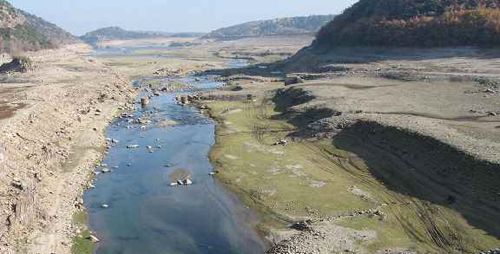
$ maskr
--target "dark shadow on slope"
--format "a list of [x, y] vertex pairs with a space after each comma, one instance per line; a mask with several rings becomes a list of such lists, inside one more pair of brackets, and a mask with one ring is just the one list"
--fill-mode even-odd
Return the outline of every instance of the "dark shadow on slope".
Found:
[[[415, 61], [439, 59], [454, 58], [487, 59], [493, 59], [500, 58], [500, 48], [454, 47], [456, 48], [401, 48], [395, 47], [391, 48], [387, 47], [351, 47], [323, 48], [314, 46], [310, 46], [302, 49], [290, 58], [272, 63], [252, 65], [248, 67], [210, 70], [202, 73], [203, 74], [227, 76], [236, 75], [243, 75], [282, 78], [288, 73], [301, 72], [313, 73], [336, 72], [343, 73], [348, 72], [349, 68], [342, 65], [347, 64], [366, 64], [389, 60], [396, 60]], [[388, 75], [398, 75], [389, 73]]]
[[302, 49], [296, 54], [290, 58], [280, 63], [275, 63], [274, 68], [287, 72], [299, 72], [303, 71], [316, 72], [320, 72], [323, 66], [331, 64], [365, 64], [378, 62], [388, 60], [414, 60], [412, 61], [439, 59], [453, 58], [492, 59], [500, 58], [500, 48], [494, 48], [459, 47], [451, 48], [423, 48], [385, 47], [348, 47], [326, 48], [315, 46], [311, 46]]
[[284, 63], [281, 61], [273, 63], [267, 64], [251, 65], [246, 67], [240, 68], [232, 68], [218, 69], [208, 70], [200, 73], [197, 75], [216, 75], [225, 77], [235, 75], [240, 75], [257, 76], [273, 78], [282, 79], [285, 74], [282, 70], [281, 67]]
[[334, 138], [333, 143], [336, 147], [354, 153], [365, 161], [369, 169], [374, 176], [391, 190], [453, 209], [463, 215], [470, 225], [483, 230], [496, 238], [500, 238], [500, 175], [500, 165], [479, 160], [435, 139], [393, 127], [383, 126], [374, 122], [359, 122], [339, 132]]
[[279, 89], [273, 98], [273, 102], [274, 102], [276, 106], [276, 110], [280, 112], [284, 112], [288, 111], [291, 107], [303, 104], [312, 101], [315, 97], [303, 89], [299, 87], [289, 87], [291, 88]]
[[308, 125], [319, 120], [332, 117], [333, 116], [338, 116], [340, 113], [327, 108], [315, 107], [305, 107], [299, 110], [293, 107], [307, 103], [313, 100], [315, 97], [300, 87], [290, 87], [278, 90], [273, 98], [273, 101], [275, 105], [275, 110], [282, 113], [271, 117], [271, 119], [285, 120], [289, 123], [297, 127], [298, 130], [288, 135], [295, 137], [311, 136], [311, 135]]

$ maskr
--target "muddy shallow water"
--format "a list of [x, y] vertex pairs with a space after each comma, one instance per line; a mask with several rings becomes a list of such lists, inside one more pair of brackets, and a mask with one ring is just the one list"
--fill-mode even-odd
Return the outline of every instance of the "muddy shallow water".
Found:
[[[175, 94], [166, 94], [158, 97], [154, 97], [148, 107], [134, 112], [134, 119], [148, 114], [152, 122], [144, 127], [140, 124], [130, 123], [128, 119], [119, 119], [108, 128], [108, 137], [120, 141], [111, 148], [103, 163], [113, 172], [98, 175], [95, 184], [96, 188], [85, 193], [85, 202], [89, 213], [90, 227], [101, 240], [97, 246], [95, 253], [263, 253], [266, 246], [254, 229], [256, 219], [249, 209], [243, 206], [234, 195], [230, 193], [209, 174], [213, 169], [208, 158], [208, 154], [214, 142], [215, 125], [212, 121], [192, 107], [184, 107], [176, 104], [174, 100]], [[194, 184], [190, 186], [171, 187], [172, 176], [179, 172], [190, 175]], [[221, 85], [206, 78], [199, 81], [189, 80], [192, 84], [205, 89]], [[166, 120], [177, 122], [172, 127], [158, 124]], [[128, 145], [138, 145], [137, 149], [127, 149]], [[104, 203], [109, 208], [101, 208]]]

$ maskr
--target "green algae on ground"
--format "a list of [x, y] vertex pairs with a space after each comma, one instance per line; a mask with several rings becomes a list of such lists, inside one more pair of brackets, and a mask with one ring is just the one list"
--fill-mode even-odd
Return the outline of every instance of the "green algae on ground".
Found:
[[77, 211], [73, 216], [73, 222], [74, 226], [80, 230], [80, 233], [74, 236], [71, 251], [74, 254], [92, 254], [95, 246], [91, 239], [91, 231], [87, 228], [88, 218], [87, 214], [83, 211]]
[[[468, 224], [461, 214], [451, 209], [390, 190], [372, 174], [364, 161], [356, 155], [336, 148], [330, 140], [289, 142], [287, 146], [273, 144], [295, 131], [296, 127], [281, 119], [273, 104], [266, 99], [253, 102], [247, 101], [217, 101], [208, 103], [212, 115], [218, 122], [216, 144], [211, 153], [211, 158], [219, 173], [218, 178], [239, 195], [243, 201], [260, 212], [263, 218], [260, 227], [263, 232], [282, 227], [287, 223], [305, 218], [316, 220], [336, 218], [331, 221], [336, 224], [354, 229], [376, 231], [377, 240], [359, 243], [371, 252], [387, 249], [397, 249], [428, 253], [451, 252], [463, 252], [470, 253], [493, 248], [499, 244], [498, 239]], [[379, 211], [380, 217], [369, 214], [349, 216], [358, 212], [372, 209]]]

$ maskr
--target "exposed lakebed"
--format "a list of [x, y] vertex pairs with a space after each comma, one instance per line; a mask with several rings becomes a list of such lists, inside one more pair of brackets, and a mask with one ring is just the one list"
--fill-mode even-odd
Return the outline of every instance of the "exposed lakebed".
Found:
[[[85, 202], [89, 216], [90, 228], [100, 240], [94, 252], [99, 253], [264, 253], [265, 244], [254, 229], [255, 219], [250, 210], [241, 204], [235, 196], [227, 191], [214, 177], [208, 174], [214, 170], [207, 156], [214, 142], [215, 123], [193, 107], [177, 105], [175, 101], [175, 94], [169, 93], [153, 97], [150, 104], [146, 107], [133, 112], [133, 120], [147, 115], [152, 122], [146, 125], [130, 123], [128, 118], [118, 119], [108, 128], [108, 138], [120, 141], [112, 146], [103, 163], [113, 172], [99, 175], [94, 183], [96, 187], [85, 194]], [[208, 77], [198, 79], [184, 79], [196, 88], [210, 89], [223, 85]], [[193, 185], [171, 187], [172, 176], [179, 172], [187, 173], [193, 181]], [[165, 121], [176, 123], [168, 127], [161, 123]], [[138, 145], [134, 150], [126, 147], [131, 145]]]

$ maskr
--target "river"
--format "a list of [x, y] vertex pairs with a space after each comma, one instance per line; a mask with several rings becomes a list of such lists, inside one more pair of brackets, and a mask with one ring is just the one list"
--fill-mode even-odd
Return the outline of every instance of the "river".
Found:
[[[113, 172], [97, 174], [94, 188], [85, 193], [85, 202], [89, 217], [90, 228], [101, 241], [97, 244], [95, 254], [178, 253], [263, 253], [266, 245], [255, 230], [256, 218], [234, 195], [226, 190], [210, 173], [213, 169], [208, 157], [209, 152], [214, 143], [215, 123], [195, 108], [176, 105], [174, 92], [154, 97], [146, 108], [140, 108], [135, 111], [132, 118], [118, 119], [108, 127], [107, 136], [118, 141], [109, 151], [103, 162], [104, 166]], [[182, 80], [202, 89], [210, 89], [223, 85], [208, 77], [197, 79], [187, 77]], [[170, 187], [176, 173], [190, 175], [194, 185]], [[131, 123], [129, 119], [137, 119], [146, 115], [153, 121], [145, 126], [135, 123]], [[172, 127], [160, 124], [166, 120], [177, 122]], [[139, 145], [134, 150], [126, 147], [131, 145]], [[98, 167], [95, 172], [101, 172], [102, 167]]]

